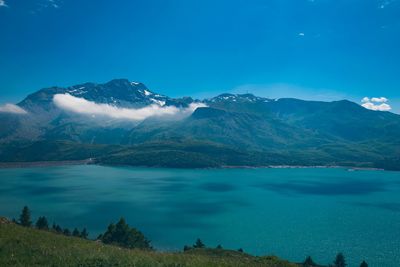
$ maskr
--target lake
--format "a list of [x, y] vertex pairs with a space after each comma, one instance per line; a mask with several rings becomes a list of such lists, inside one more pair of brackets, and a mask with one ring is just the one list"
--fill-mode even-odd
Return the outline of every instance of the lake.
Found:
[[276, 169], [228, 169], [188, 170], [92, 166], [88, 165], [38, 168], [0, 169], [0, 215], [17, 218], [23, 206], [28, 204], [34, 218], [44, 215], [64, 227], [87, 227], [92, 238], [105, 230], [108, 224], [124, 216], [129, 224], [141, 230], [158, 250], [181, 250], [185, 244], [192, 245], [199, 236], [206, 245], [214, 247], [220, 244], [225, 248], [237, 249], [242, 247], [245, 252], [260, 255], [275, 255], [296, 262], [304, 261], [305, 256], [310, 255], [321, 264], [331, 263], [337, 252], [343, 252], [351, 266], [357, 266], [364, 259], [373, 267], [398, 267], [400, 262], [400, 172], [376, 171], [350, 171], [338, 168], [326, 169], [320, 168]]

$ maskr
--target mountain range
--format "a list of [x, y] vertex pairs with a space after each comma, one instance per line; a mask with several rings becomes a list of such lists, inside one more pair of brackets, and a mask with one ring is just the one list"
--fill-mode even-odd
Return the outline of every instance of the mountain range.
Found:
[[347, 100], [329, 102], [307, 101], [291, 98], [272, 99], [246, 94], [222, 94], [212, 98], [200, 100], [189, 97], [173, 98], [151, 91], [144, 84], [123, 79], [116, 79], [104, 84], [88, 83], [67, 87], [53, 87], [40, 90], [28, 96], [15, 106], [20, 112], [0, 112], [0, 162], [9, 162], [79, 160], [91, 158], [99, 164], [169, 167], [273, 166], [279, 165], [302, 166], [346, 166], [400, 170], [400, 115], [388, 112], [373, 111]]

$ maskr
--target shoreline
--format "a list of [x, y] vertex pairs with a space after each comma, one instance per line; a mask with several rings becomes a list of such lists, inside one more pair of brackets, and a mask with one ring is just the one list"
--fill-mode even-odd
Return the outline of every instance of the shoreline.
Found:
[[[92, 165], [114, 167], [127, 167], [150, 168], [155, 168], [178, 169], [186, 169], [184, 168], [174, 168], [158, 166], [145, 166], [123, 165], [112, 165], [96, 164], [94, 159], [90, 158], [85, 160], [54, 161], [23, 162], [0, 162], [0, 169], [32, 168], [53, 167], [69, 166], [80, 165]], [[305, 169], [309, 168], [314, 169], [346, 169], [349, 171], [386, 171], [385, 169], [379, 168], [367, 167], [345, 166], [331, 166], [317, 165], [313, 166], [291, 165], [277, 165], [255, 166], [245, 166], [247, 165], [239, 166], [225, 166], [215, 167], [193, 168], [196, 169], [269, 169]]]
[[85, 160], [79, 160], [59, 161], [47, 161], [27, 162], [0, 162], [0, 169], [25, 168], [31, 168], [52, 167], [64, 166], [83, 165], [90, 165], [94, 163], [93, 159], [87, 159]]

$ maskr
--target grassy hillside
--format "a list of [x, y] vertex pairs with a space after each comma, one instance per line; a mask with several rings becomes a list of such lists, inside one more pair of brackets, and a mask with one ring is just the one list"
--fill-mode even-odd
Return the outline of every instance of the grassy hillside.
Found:
[[0, 218], [0, 266], [97, 266], [95, 267], [116, 266], [155, 267], [159, 266], [171, 267], [196, 266], [200, 267], [211, 266], [247, 266], [284, 267], [293, 267], [298, 266], [271, 256], [263, 257], [255, 257], [241, 252], [218, 249], [195, 249], [185, 252], [167, 253], [150, 251], [132, 250], [125, 249], [79, 238], [73, 237], [68, 237], [50, 232], [31, 228], [27, 228], [11, 223], [5, 219]]

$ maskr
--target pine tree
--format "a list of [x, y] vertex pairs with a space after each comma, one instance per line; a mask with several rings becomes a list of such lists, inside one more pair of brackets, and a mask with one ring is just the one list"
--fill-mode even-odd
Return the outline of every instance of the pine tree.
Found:
[[107, 244], [111, 244], [111, 243], [115, 242], [114, 237], [115, 230], [115, 226], [112, 222], [108, 227], [106, 231], [102, 236], [101, 234], [101, 239], [103, 243]]
[[31, 220], [31, 216], [29, 208], [26, 205], [23, 209], [19, 220], [21, 225], [26, 227], [30, 227], [32, 224]]
[[192, 246], [195, 248], [205, 248], [205, 244], [198, 238], [196, 241], [196, 243]]
[[338, 253], [334, 262], [334, 266], [337, 267], [346, 267], [347, 265], [345, 261], [345, 258], [343, 254], [342, 253]]
[[187, 245], [185, 245], [183, 249], [184, 252], [191, 250], [191, 247]]
[[311, 256], [307, 256], [307, 257], [304, 262], [303, 265], [305, 267], [310, 267], [317, 266], [317, 264], [312, 260]]
[[80, 237], [80, 233], [78, 229], [76, 228], [75, 227], [72, 233], [72, 236], [76, 237]]
[[56, 225], [55, 229], [57, 233], [63, 233], [63, 231], [60, 225]]
[[47, 230], [49, 229], [48, 222], [46, 218], [47, 217], [42, 216], [44, 217], [39, 217], [36, 223], [36, 228], [43, 230]]
[[80, 237], [86, 239], [87, 239], [88, 235], [87, 229], [85, 228], [84, 227], [80, 234]]
[[126, 246], [128, 245], [127, 242], [127, 237], [130, 230], [130, 229], [124, 218], [121, 217], [120, 219], [115, 226], [114, 240], [115, 240], [119, 243]]
[[220, 244], [215, 248], [218, 249], [223, 249], [223, 248]]
[[63, 231], [63, 234], [67, 236], [70, 236], [71, 234], [70, 230], [67, 228], [66, 227]]
[[363, 261], [360, 266], [361, 267], [368, 267], [368, 264], [364, 261]]
[[239, 247], [238, 252], [243, 253], [244, 251], [241, 247], [240, 249]]

